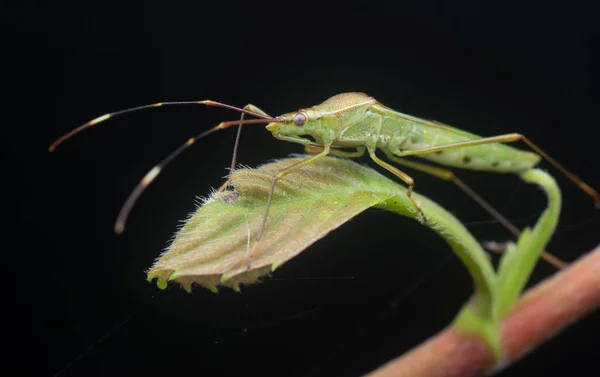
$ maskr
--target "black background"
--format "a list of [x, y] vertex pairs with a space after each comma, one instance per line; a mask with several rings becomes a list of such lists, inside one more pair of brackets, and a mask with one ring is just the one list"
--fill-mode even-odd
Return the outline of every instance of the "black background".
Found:
[[[472, 291], [468, 276], [443, 241], [419, 224], [378, 210], [368, 211], [323, 239], [284, 266], [262, 284], [242, 288], [242, 295], [224, 289], [217, 295], [198, 288], [190, 295], [176, 287], [163, 292], [145, 281], [144, 272], [167, 244], [178, 223], [195, 207], [194, 198], [221, 184], [230, 160], [235, 131], [229, 129], [204, 140], [173, 162], [146, 192], [135, 207], [124, 235], [115, 236], [111, 228], [122, 202], [148, 169], [190, 136], [238, 114], [215, 108], [164, 108], [115, 119], [83, 133], [49, 154], [46, 147], [57, 137], [80, 124], [106, 112], [158, 101], [211, 99], [242, 106], [251, 101], [273, 116], [319, 103], [332, 95], [347, 91], [363, 91], [401, 112], [438, 120], [486, 136], [510, 132], [521, 132], [598, 189], [597, 113], [600, 58], [598, 9], [576, 3], [537, 6], [506, 2], [493, 6], [472, 2], [379, 2], [351, 1], [340, 4], [293, 2], [283, 4], [197, 2], [185, 7], [156, 2], [111, 4], [107, 2], [22, 3], [3, 12], [3, 92], [7, 95], [2, 120], [6, 227], [4, 236], [6, 313], [11, 317], [5, 324], [19, 374], [51, 375], [63, 370], [61, 376], [171, 375], [358, 376], [403, 353], [446, 326]], [[595, 313], [499, 375], [597, 375], [599, 319]], [[600, 219], [590, 199], [546, 163], [541, 164], [558, 178], [565, 199], [560, 227], [548, 250], [569, 261], [597, 245]], [[544, 206], [544, 196], [512, 175], [464, 172], [459, 175], [520, 226], [533, 223]], [[457, 215], [479, 239], [505, 240], [509, 234], [496, 223], [480, 223], [490, 217], [451, 185], [414, 172], [417, 191], [432, 197]], [[260, 126], [248, 127], [243, 134], [239, 162], [251, 166], [302, 151], [299, 146], [276, 141]], [[552, 273], [553, 269], [541, 263], [533, 277], [536, 282]]]

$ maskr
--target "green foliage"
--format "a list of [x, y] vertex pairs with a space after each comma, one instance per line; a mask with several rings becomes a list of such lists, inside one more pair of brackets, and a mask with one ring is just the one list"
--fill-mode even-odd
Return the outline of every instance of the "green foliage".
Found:
[[[194, 282], [215, 291], [219, 285], [239, 290], [239, 285], [252, 283], [275, 269], [333, 230], [368, 208], [376, 206], [419, 221], [420, 216], [406, 195], [406, 188], [374, 171], [350, 160], [325, 157], [286, 176], [276, 184], [267, 222], [261, 240], [257, 243], [255, 239], [262, 223], [271, 179], [278, 172], [300, 160], [296, 158], [285, 159], [253, 169], [236, 170], [232, 178], [233, 189], [214, 193], [190, 217], [176, 235], [171, 245], [160, 257], [148, 273], [149, 281], [157, 277], [159, 288], [165, 288], [168, 281], [178, 282], [189, 292]], [[430, 199], [415, 193], [414, 197], [427, 215], [426, 225], [443, 238], [462, 261], [473, 280], [475, 293], [456, 318], [454, 324], [459, 331], [474, 332], [484, 338], [498, 359], [502, 356], [498, 339], [498, 323], [522, 290], [540, 254], [555, 228], [560, 208], [560, 194], [552, 178], [539, 170], [529, 170], [521, 176], [527, 181], [540, 184], [549, 195], [550, 205], [534, 229], [524, 231], [516, 246], [511, 246], [500, 264], [499, 274], [496, 274], [486, 254], [477, 241], [455, 217]]]
[[561, 205], [561, 197], [560, 192], [553, 178], [545, 172], [536, 169], [527, 171], [521, 174], [521, 178], [529, 183], [536, 183], [544, 190], [550, 203], [533, 229], [526, 228], [522, 233], [516, 245], [512, 245], [502, 258], [498, 271], [498, 289], [497, 308], [499, 317], [503, 318], [526, 285], [529, 275], [537, 262], [542, 251], [543, 251], [557, 226]]

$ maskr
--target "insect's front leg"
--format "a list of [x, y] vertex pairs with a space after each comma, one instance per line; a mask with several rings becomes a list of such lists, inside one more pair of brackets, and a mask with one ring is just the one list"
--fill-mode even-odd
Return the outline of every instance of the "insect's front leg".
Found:
[[278, 180], [295, 171], [313, 162], [322, 157], [326, 156], [330, 151], [330, 145], [324, 145], [323, 149], [320, 153], [300, 161], [288, 167], [274, 175], [271, 181], [264, 215], [260, 230], [256, 237], [254, 245], [251, 250], [249, 250], [247, 257], [247, 266], [248, 271], [251, 267], [251, 262], [257, 246], [261, 238], [266, 225], [275, 185]]
[[[232, 156], [232, 160], [226, 182], [221, 186], [219, 187], [218, 191], [220, 192], [227, 188], [230, 184], [232, 175], [236, 168], [237, 152], [238, 150], [240, 137], [241, 137], [242, 126], [241, 123], [238, 127], [238, 129], [234, 145]], [[270, 117], [266, 112], [256, 106], [252, 104], [248, 104], [242, 109], [246, 110], [251, 111], [258, 114]], [[240, 120], [244, 120], [245, 113], [242, 113], [240, 119]]]
[[256, 241], [259, 241], [261, 237], [264, 230], [267, 219], [269, 208], [272, 200], [272, 196], [274, 191], [275, 185], [278, 180], [282, 178], [296, 170], [300, 169], [304, 166], [309, 164], [322, 157], [327, 155], [330, 151], [330, 145], [325, 145], [323, 149], [320, 153], [298, 162], [290, 166], [273, 176], [269, 190], [265, 213], [262, 224], [261, 228], [256, 238]]

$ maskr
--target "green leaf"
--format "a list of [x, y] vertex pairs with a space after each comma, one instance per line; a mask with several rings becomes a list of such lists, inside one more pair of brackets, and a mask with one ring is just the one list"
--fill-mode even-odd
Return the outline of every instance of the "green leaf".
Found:
[[[560, 191], [555, 181], [549, 174], [538, 169], [531, 169], [521, 173], [521, 178], [527, 182], [539, 185], [546, 193], [548, 200], [548, 206], [536, 224], [533, 230], [526, 228], [521, 234], [516, 244], [509, 244], [501, 260], [497, 277], [497, 283], [491, 304], [492, 315], [489, 317], [478, 313], [482, 305], [478, 291], [455, 318], [454, 325], [455, 329], [464, 332], [476, 333], [483, 337], [491, 348], [497, 362], [501, 365], [502, 352], [499, 346], [499, 324], [512, 307], [525, 286], [541, 254], [555, 230], [558, 223], [561, 205], [561, 198]], [[483, 306], [488, 305], [487, 301]]]
[[[275, 270], [319, 239], [368, 208], [379, 207], [419, 221], [420, 215], [406, 195], [406, 188], [374, 171], [347, 159], [324, 157], [287, 175], [276, 183], [266, 225], [261, 240], [256, 243], [256, 237], [262, 224], [272, 176], [303, 159], [299, 158], [284, 159], [257, 168], [236, 170], [232, 177], [233, 189], [211, 194], [178, 232], [169, 248], [163, 253], [148, 273], [148, 280], [158, 279], [157, 285], [163, 290], [169, 281], [178, 282], [189, 292], [194, 282], [216, 292], [219, 285], [239, 291], [241, 285], [255, 282], [261, 277]], [[549, 175], [538, 170], [531, 170], [522, 174], [522, 179], [541, 185], [548, 195], [550, 205], [532, 232], [526, 228], [516, 246], [511, 245], [501, 263], [499, 277], [495, 273], [486, 254], [476, 240], [456, 218], [433, 201], [417, 193], [413, 194], [427, 216], [427, 226], [443, 238], [464, 264], [473, 279], [475, 293], [455, 319], [454, 326], [458, 331], [476, 333], [485, 340], [497, 360], [501, 359], [498, 330], [499, 318], [507, 312], [523, 288], [541, 252], [555, 229], [560, 208], [560, 193], [554, 181]]]
[[[255, 239], [263, 219], [269, 187], [274, 174], [299, 161], [299, 158], [291, 158], [264, 165], [257, 169], [236, 170], [232, 178], [233, 190], [213, 193], [189, 219], [177, 234], [171, 245], [161, 256], [147, 274], [149, 279], [157, 278], [162, 285], [169, 280], [176, 281], [187, 287], [194, 282], [215, 291], [218, 285], [238, 288], [240, 284], [252, 283], [281, 265], [333, 230], [368, 208], [376, 206], [419, 220], [418, 213], [406, 195], [406, 188], [374, 171], [350, 160], [325, 157], [286, 176], [276, 184], [266, 226], [260, 242], [256, 243]], [[484, 251], [457, 219], [431, 200], [414, 193], [428, 217], [427, 225], [444, 238], [465, 263], [474, 279], [477, 291], [489, 302], [495, 277]]]
[[541, 253], [547, 245], [557, 226], [561, 207], [561, 198], [560, 191], [555, 181], [549, 174], [538, 169], [528, 170], [521, 174], [521, 178], [529, 183], [536, 183], [544, 190], [548, 198], [548, 206], [532, 230], [527, 228], [523, 231], [516, 245], [511, 245], [504, 254], [498, 270], [497, 312], [500, 319], [506, 315], [524, 288], [535, 265], [539, 259]]

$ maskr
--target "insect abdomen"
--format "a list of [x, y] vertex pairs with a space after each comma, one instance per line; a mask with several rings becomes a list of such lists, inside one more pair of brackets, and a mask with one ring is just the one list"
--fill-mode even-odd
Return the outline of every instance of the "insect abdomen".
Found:
[[[493, 143], [440, 151], [429, 154], [416, 156], [444, 165], [474, 170], [486, 170], [500, 172], [518, 172], [534, 167], [540, 160], [540, 156], [534, 153], [520, 150], [502, 143]], [[410, 135], [402, 144], [399, 149], [402, 151], [407, 150], [416, 150], [466, 141], [479, 139], [482, 137], [462, 131], [456, 134], [450, 130], [436, 129], [432, 131], [421, 127], [416, 127], [411, 130]]]
[[485, 145], [437, 152], [433, 154], [421, 155], [419, 157], [445, 165], [449, 166], [475, 170], [486, 170], [500, 172], [519, 172], [534, 167], [540, 161], [540, 156], [534, 153], [522, 151], [512, 148], [508, 151], [500, 151], [496, 150], [487, 154], [480, 152], [483, 150], [490, 149], [491, 145]]

